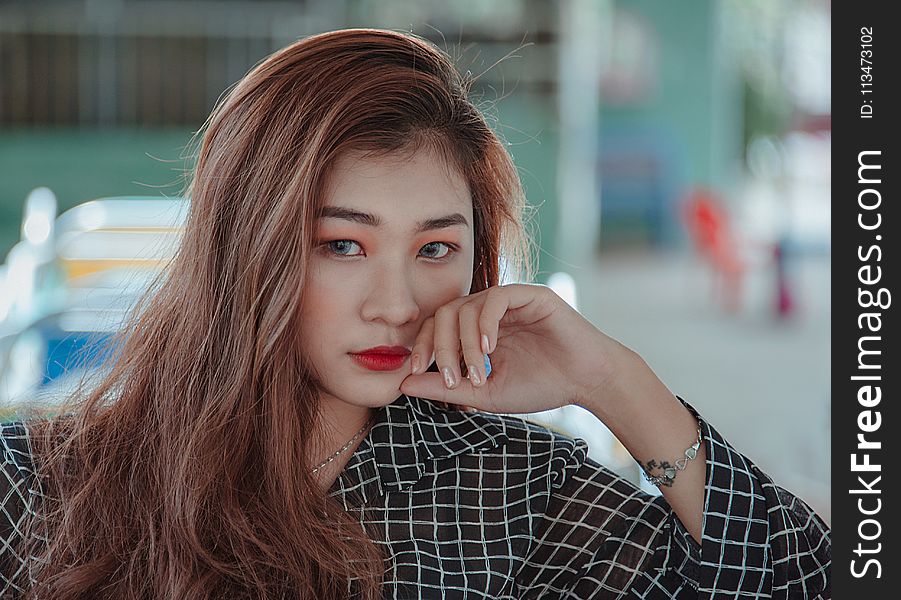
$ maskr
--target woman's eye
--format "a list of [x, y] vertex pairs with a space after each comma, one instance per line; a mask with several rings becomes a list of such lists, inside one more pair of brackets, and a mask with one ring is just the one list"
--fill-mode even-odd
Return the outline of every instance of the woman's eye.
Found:
[[[441, 242], [430, 242], [422, 247], [421, 254], [426, 258], [439, 261], [448, 258], [451, 253], [458, 248], [452, 244]], [[364, 255], [362, 252], [351, 253], [352, 248], [355, 246], [359, 247], [359, 243], [352, 240], [334, 240], [320, 244], [326, 247], [331, 254], [342, 257], [352, 257]]]
[[346, 254], [345, 251], [350, 247], [354, 245], [360, 246], [358, 243], [351, 240], [334, 240], [324, 244], [335, 254], [341, 256], [355, 256], [355, 254]]
[[431, 242], [422, 247], [425, 249], [434, 249], [437, 247], [443, 246], [446, 250], [438, 256], [432, 255], [427, 256], [428, 258], [437, 259], [442, 259], [447, 257], [451, 252], [451, 251], [455, 249], [450, 246], [452, 245], [442, 242]]

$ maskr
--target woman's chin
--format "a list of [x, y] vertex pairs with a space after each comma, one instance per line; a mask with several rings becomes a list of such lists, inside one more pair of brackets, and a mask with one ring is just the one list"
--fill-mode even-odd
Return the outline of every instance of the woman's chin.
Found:
[[392, 404], [404, 394], [398, 389], [393, 389], [395, 390], [385, 392], [384, 394], [361, 394], [354, 399], [353, 404], [363, 405], [372, 408], [380, 408]]

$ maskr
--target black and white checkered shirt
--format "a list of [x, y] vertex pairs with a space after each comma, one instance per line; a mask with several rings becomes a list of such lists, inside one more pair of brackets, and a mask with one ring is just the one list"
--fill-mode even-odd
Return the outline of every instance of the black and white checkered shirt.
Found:
[[[490, 599], [556, 598], [799, 598], [830, 598], [831, 545], [829, 528], [803, 501], [778, 486], [699, 417], [708, 456], [702, 543], [693, 540], [663, 497], [649, 495], [588, 457], [586, 441], [567, 437], [515, 416], [445, 410], [430, 401], [402, 395], [392, 404], [378, 411], [374, 426], [356, 450], [329, 492], [352, 514], [357, 514], [390, 558], [391, 568], [386, 575], [385, 597], [398, 599], [443, 598]], [[26, 420], [2, 426], [3, 473], [0, 477], [0, 586], [3, 598], [14, 597], [8, 576], [27, 567], [28, 560], [15, 551], [24, 521], [39, 509], [40, 491], [32, 488]]]

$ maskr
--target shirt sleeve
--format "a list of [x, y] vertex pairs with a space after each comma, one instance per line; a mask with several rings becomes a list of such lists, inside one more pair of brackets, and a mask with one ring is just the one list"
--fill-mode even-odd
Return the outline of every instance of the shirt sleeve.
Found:
[[671, 561], [683, 566], [683, 574], [698, 591], [701, 598], [831, 598], [831, 533], [827, 524], [802, 500], [778, 485], [749, 459], [737, 451], [683, 399], [676, 396], [699, 420], [707, 451], [705, 502], [701, 545], [695, 541], [675, 514], [671, 514], [673, 537]]
[[30, 456], [24, 427], [16, 424], [1, 424], [0, 429], [0, 598], [18, 598], [23, 591], [20, 586], [26, 567], [26, 562], [19, 550], [26, 518], [30, 511], [31, 494], [28, 483], [30, 472], [26, 465], [30, 465]]
[[555, 446], [547, 507], [534, 531], [534, 542], [517, 578], [524, 598], [562, 597], [573, 599], [595, 599], [625, 596], [643, 598], [830, 598], [831, 547], [828, 527], [805, 503], [777, 485], [746, 458], [734, 450], [689, 404], [678, 398], [699, 420], [707, 453], [707, 476], [701, 545], [691, 537], [663, 496], [651, 496], [587, 457], [587, 445], [582, 439], [557, 439]]

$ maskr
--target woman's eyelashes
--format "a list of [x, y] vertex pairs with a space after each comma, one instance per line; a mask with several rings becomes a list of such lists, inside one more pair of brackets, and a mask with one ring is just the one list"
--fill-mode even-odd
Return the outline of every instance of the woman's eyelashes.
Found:
[[[425, 250], [424, 258], [436, 262], [445, 262], [451, 258], [453, 254], [460, 249], [456, 244], [435, 241], [425, 244], [419, 251]], [[328, 254], [341, 258], [351, 258], [365, 255], [361, 253], [351, 253], [353, 247], [356, 246], [361, 248], [359, 243], [353, 240], [345, 239], [334, 240], [322, 242], [320, 245]]]
[[359, 246], [359, 244], [350, 240], [336, 240], [332, 241], [323, 242], [322, 246], [333, 254], [342, 257], [355, 256], [358, 254], [348, 254], [343, 251], [342, 248], [346, 249], [351, 245], [355, 245]]
[[440, 248], [442, 246], [446, 248], [446, 252], [445, 252], [439, 256], [428, 256], [427, 258], [435, 259], [438, 260], [442, 259], [449, 258], [454, 251], [456, 251], [456, 248], [447, 243], [443, 242], [430, 242], [423, 246], [423, 249], [430, 247]]

